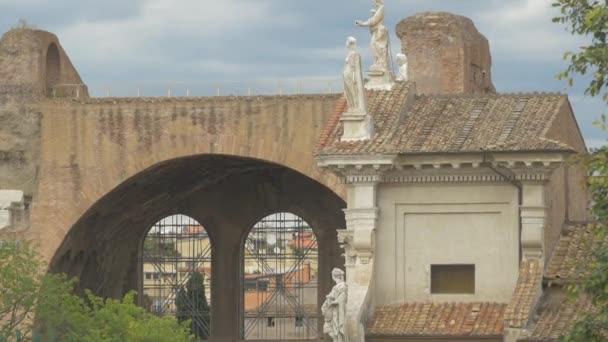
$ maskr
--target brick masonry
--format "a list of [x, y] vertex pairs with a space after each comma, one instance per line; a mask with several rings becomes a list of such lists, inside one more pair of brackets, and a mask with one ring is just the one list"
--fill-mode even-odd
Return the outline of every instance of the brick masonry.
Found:
[[468, 18], [444, 12], [419, 13], [403, 20], [396, 25], [396, 32], [402, 43], [401, 50], [407, 55], [409, 66], [408, 71], [410, 80], [416, 82], [418, 92], [422, 94], [441, 93], [487, 93], [496, 92], [491, 80], [491, 58], [488, 40], [477, 30], [472, 21]]

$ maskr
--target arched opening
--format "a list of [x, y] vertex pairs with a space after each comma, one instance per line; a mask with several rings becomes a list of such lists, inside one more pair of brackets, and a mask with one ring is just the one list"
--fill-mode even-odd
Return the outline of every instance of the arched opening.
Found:
[[286, 212], [278, 212], [265, 217], [254, 225], [247, 237], [243, 246], [243, 271], [242, 278], [243, 300], [243, 339], [248, 340], [291, 340], [318, 339], [318, 262], [319, 250], [316, 236], [311, 227], [299, 216]]
[[141, 289], [142, 297], [140, 301], [146, 310], [160, 316], [174, 316], [179, 322], [191, 320], [191, 333], [198, 339], [206, 340], [210, 334], [210, 326], [211, 252], [211, 245], [208, 234], [202, 225], [192, 218], [184, 215], [171, 215], [160, 220], [151, 227], [143, 241], [141, 253]]
[[[236, 341], [242, 338], [243, 317], [242, 306], [242, 244], [257, 221], [271, 213], [289, 212], [299, 215], [313, 228], [318, 242], [318, 280], [317, 303], [322, 303], [324, 296], [332, 289], [331, 268], [343, 265], [342, 251], [339, 247], [336, 230], [345, 227], [343, 211], [345, 203], [339, 196], [315, 180], [284, 166], [257, 159], [224, 155], [196, 155], [166, 161], [146, 169], [119, 185], [93, 205], [68, 232], [50, 264], [49, 270], [79, 277], [79, 289], [89, 289], [98, 296], [119, 298], [132, 289], [142, 293], [142, 251], [145, 238], [156, 223], [167, 217], [178, 214], [186, 215], [202, 225], [210, 237], [211, 249], [211, 281], [208, 300], [211, 308], [210, 339], [220, 341]], [[317, 331], [321, 330], [322, 325], [317, 325]]]
[[53, 87], [60, 83], [60, 56], [58, 48], [55, 43], [51, 43], [47, 50], [46, 57], [46, 89], [47, 95], [51, 96], [53, 93]]

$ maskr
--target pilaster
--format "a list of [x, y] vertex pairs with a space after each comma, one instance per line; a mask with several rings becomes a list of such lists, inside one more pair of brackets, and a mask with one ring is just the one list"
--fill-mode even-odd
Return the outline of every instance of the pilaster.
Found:
[[544, 182], [522, 182], [522, 203], [520, 207], [521, 233], [522, 260], [538, 259], [542, 261], [543, 251], [543, 240], [545, 224], [546, 210], [544, 194]]
[[388, 170], [389, 166], [372, 165], [360, 166], [341, 168], [342, 177], [348, 187], [347, 206], [344, 210], [347, 230], [339, 232], [338, 239], [345, 251], [346, 281], [348, 285], [347, 316], [347, 334], [350, 342], [363, 342], [365, 338], [364, 326], [371, 313], [371, 288], [373, 284], [373, 261], [375, 249], [374, 235], [380, 210], [377, 206], [377, 184], [381, 181], [383, 173]]

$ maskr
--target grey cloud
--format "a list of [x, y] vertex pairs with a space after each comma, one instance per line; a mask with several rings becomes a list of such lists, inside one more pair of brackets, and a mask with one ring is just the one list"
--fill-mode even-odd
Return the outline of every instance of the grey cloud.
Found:
[[82, 0], [58, 0], [54, 1], [40, 0], [0, 0], [0, 32], [6, 31], [16, 24], [20, 19], [24, 19], [29, 23], [39, 28], [53, 31], [78, 22], [87, 21], [98, 21], [124, 19], [139, 15], [141, 1], [106, 0], [102, 1]]
[[[210, 90], [214, 84], [230, 81], [245, 84], [258, 80], [291, 80], [309, 78], [330, 79], [339, 77], [344, 55], [343, 46], [347, 36], [352, 35], [358, 38], [366, 66], [371, 63], [368, 50], [369, 34], [366, 29], [354, 27], [354, 20], [366, 18], [372, 5], [372, 0], [312, 0], [300, 1], [278, 0], [186, 0], [164, 2], [160, 0], [120, 1], [58, 0], [51, 2], [40, 0], [0, 0], [0, 31], [5, 31], [21, 17], [37, 26], [56, 32], [83, 77], [96, 94], [102, 94], [107, 84], [112, 84], [116, 95], [131, 95], [137, 85], [147, 84], [152, 93], [162, 96], [168, 82], [179, 81]], [[575, 48], [582, 42], [570, 37], [559, 25], [551, 23], [552, 12], [549, 0], [385, 0], [388, 27], [393, 33], [396, 24], [403, 18], [424, 11], [446, 11], [471, 17], [480, 31], [490, 40], [494, 60], [493, 79], [499, 91], [567, 91], [578, 94], [583, 93], [579, 82], [575, 89], [566, 89], [565, 82], [555, 80], [554, 75], [563, 69], [562, 54], [567, 48]], [[586, 135], [596, 140], [599, 136], [586, 115], [603, 110], [598, 101], [574, 103]], [[400, 47], [394, 37], [392, 49], [395, 54]]]

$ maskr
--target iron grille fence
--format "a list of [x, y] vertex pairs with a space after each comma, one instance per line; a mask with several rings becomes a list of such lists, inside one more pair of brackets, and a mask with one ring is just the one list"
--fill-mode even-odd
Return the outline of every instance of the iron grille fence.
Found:
[[144, 241], [142, 259], [143, 304], [146, 310], [160, 316], [169, 315], [175, 316], [179, 321], [191, 320], [191, 332], [199, 339], [207, 339], [210, 331], [210, 287], [211, 265], [211, 246], [207, 233], [199, 223], [190, 217], [182, 215], [173, 215], [159, 221], [149, 231]]
[[246, 240], [244, 248], [244, 270], [242, 278], [243, 298], [243, 339], [248, 340], [295, 340], [315, 339], [319, 338], [318, 325], [317, 288], [318, 254], [317, 240], [311, 228], [302, 218], [290, 213], [280, 212], [264, 218], [253, 227]]

